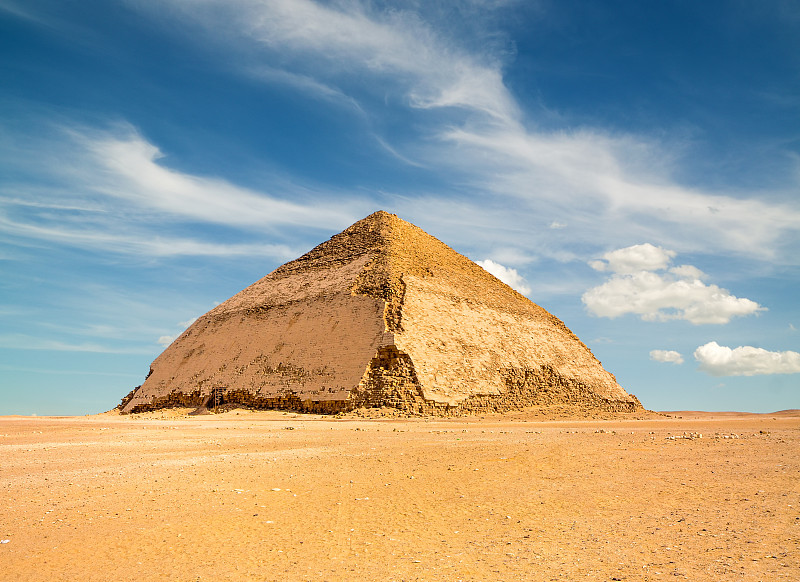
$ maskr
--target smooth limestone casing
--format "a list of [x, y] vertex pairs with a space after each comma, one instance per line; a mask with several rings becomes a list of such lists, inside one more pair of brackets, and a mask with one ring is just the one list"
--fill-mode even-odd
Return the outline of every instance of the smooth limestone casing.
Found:
[[619, 410], [641, 409], [636, 398], [626, 393], [565, 324], [426, 232], [386, 212], [377, 212], [275, 271], [202, 316], [154, 361], [146, 381], [124, 400], [123, 413], [170, 406], [203, 404], [216, 389], [225, 401], [266, 408], [288, 408], [332, 413], [358, 406], [390, 406], [414, 413], [453, 414], [518, 408], [532, 404], [570, 403]]
[[405, 277], [406, 288], [402, 322], [404, 330], [395, 340], [398, 348], [409, 355], [415, 366], [417, 377], [427, 399], [453, 406], [475, 394], [500, 395], [506, 391], [506, 371], [535, 369], [548, 365], [564, 377], [590, 384], [593, 392], [603, 398], [616, 401], [627, 401], [631, 398], [617, 383], [613, 375], [604, 370], [588, 349], [565, 327], [552, 325], [550, 320], [533, 317], [525, 313], [504, 312], [488, 306], [472, 303], [450, 293], [439, 285], [414, 277]]

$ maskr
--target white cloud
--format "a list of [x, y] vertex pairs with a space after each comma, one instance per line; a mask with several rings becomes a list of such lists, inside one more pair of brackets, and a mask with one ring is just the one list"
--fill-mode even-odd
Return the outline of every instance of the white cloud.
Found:
[[166, 348], [177, 338], [177, 335], [163, 335], [158, 338], [157, 343]]
[[114, 354], [151, 354], [146, 348], [129, 346], [117, 347], [91, 342], [84, 342], [78, 343], [66, 341], [47, 339], [21, 334], [0, 334], [0, 348], [9, 349], [69, 352], [103, 353]]
[[650, 350], [650, 359], [659, 362], [681, 364], [685, 361], [679, 352], [672, 350]]
[[[279, 53], [295, 68], [305, 70], [304, 76], [351, 78], [362, 78], [365, 73], [385, 78], [384, 89], [393, 85], [404, 91], [410, 105], [417, 108], [457, 107], [481, 112], [499, 120], [509, 120], [517, 115], [517, 106], [504, 85], [501, 72], [493, 59], [460, 49], [455, 43], [448, 43], [425, 23], [416, 13], [399, 9], [379, 10], [367, 2], [352, 1], [331, 3], [320, 3], [309, 0], [201, 0], [173, 0], [172, 5], [180, 9], [185, 16], [201, 23], [210, 34], [238, 42], [248, 38], [268, 54]], [[315, 90], [319, 86], [315, 83], [308, 86]]]
[[676, 275], [680, 278], [689, 280], [694, 279], [701, 280], [705, 278], [706, 274], [699, 269], [691, 265], [681, 265], [676, 267], [670, 268], [670, 272]]
[[470, 178], [473, 186], [481, 191], [516, 198], [515, 207], [528, 202], [531, 211], [546, 214], [571, 225], [570, 232], [582, 240], [629, 240], [633, 238], [657, 238], [681, 249], [695, 248], [735, 251], [744, 255], [797, 262], [792, 252], [800, 229], [800, 208], [795, 201], [777, 202], [779, 192], [770, 200], [760, 193], [719, 193], [680, 185], [672, 178], [668, 148], [643, 136], [610, 136], [599, 130], [548, 133], [533, 131], [514, 123], [501, 126], [446, 127], [439, 133], [443, 143], [454, 147], [427, 151], [425, 156]]
[[612, 251], [603, 255], [605, 261], [591, 261], [590, 266], [594, 269], [600, 271], [610, 271], [616, 273], [628, 274], [640, 271], [651, 271], [665, 269], [676, 253], [648, 243], [644, 243]]
[[482, 267], [488, 272], [520, 293], [526, 295], [530, 293], [531, 289], [527, 282], [515, 269], [506, 267], [489, 259], [475, 262]]
[[630, 313], [635, 314], [648, 321], [686, 320], [694, 324], [727, 324], [733, 317], [749, 315], [766, 309], [750, 299], [736, 297], [728, 291], [713, 284], [706, 284], [701, 280], [706, 274], [691, 265], [683, 265], [665, 271], [674, 252], [647, 244], [620, 249], [604, 255], [606, 262], [594, 261], [589, 264], [597, 270], [610, 270], [614, 272], [606, 282], [585, 292], [582, 297], [583, 302], [591, 313], [598, 316], [613, 318]]
[[313, 97], [354, 111], [363, 114], [363, 110], [356, 100], [337, 88], [321, 82], [307, 75], [293, 73], [266, 65], [250, 70], [250, 74], [254, 77], [266, 82], [281, 84], [292, 87]]
[[[566, 261], [603, 241], [658, 240], [677, 249], [732, 252], [796, 263], [800, 210], [794, 198], [778, 203], [781, 192], [719, 192], [681, 186], [671, 174], [677, 158], [670, 148], [646, 136], [618, 134], [591, 128], [563, 131], [543, 131], [533, 116], [526, 118], [503, 79], [503, 55], [486, 44], [461, 39], [449, 23], [427, 22], [413, 8], [424, 9], [422, 3], [408, 3], [409, 9], [380, 9], [383, 4], [350, 0], [323, 3], [306, 0], [130, 0], [131, 5], [158, 18], [176, 18], [184, 31], [190, 22], [200, 23], [203, 33], [191, 36], [245, 58], [237, 70], [248, 75], [260, 75], [265, 82], [292, 86], [308, 95], [363, 112], [358, 123], [384, 113], [387, 106], [420, 109], [414, 128], [393, 137], [374, 136], [388, 156], [440, 171], [443, 183], [458, 184], [462, 214], [474, 213], [478, 225], [505, 238], [492, 241], [536, 249], [538, 254]], [[86, 138], [71, 181], [63, 183], [71, 190], [81, 190], [124, 201], [133, 208], [179, 220], [206, 221], [254, 230], [267, 225], [295, 224], [329, 229], [345, 226], [375, 209], [371, 204], [340, 192], [308, 192], [291, 184], [261, 193], [220, 178], [176, 171], [158, 148], [128, 127], [128, 131], [78, 132]], [[425, 206], [446, 207], [453, 202], [443, 193], [398, 192], [412, 200], [408, 212], [423, 216]], [[550, 228], [530, 229], [532, 214], [545, 217]], [[500, 210], [486, 213], [489, 202]], [[373, 191], [364, 198], [383, 196]]]
[[[208, 38], [256, 60], [249, 70], [267, 68], [266, 82], [288, 83], [311, 96], [353, 103], [369, 117], [375, 108], [399, 105], [395, 96], [402, 95], [404, 105], [426, 110], [419, 126], [426, 130], [393, 139], [386, 151], [402, 160], [423, 160], [446, 175], [448, 183], [459, 183], [460, 194], [476, 196], [475, 210], [480, 215], [488, 194], [503, 201], [508, 211], [497, 213], [495, 225], [523, 229], [527, 245], [554, 257], [570, 246], [598, 245], [598, 241], [616, 240], [621, 245], [632, 239], [657, 239], [675, 248], [733, 252], [792, 263], [797, 261], [797, 234], [800, 229], [800, 208], [792, 196], [779, 203], [781, 193], [715, 191], [682, 186], [672, 176], [679, 161], [675, 149], [647, 136], [615, 133], [589, 128], [564, 131], [543, 131], [535, 118], [526, 118], [503, 79], [503, 48], [458, 36], [457, 25], [423, 17], [437, 12], [422, 3], [409, 3], [406, 9], [365, 1], [316, 2], [304, 0], [170, 0], [183, 22], [198, 22]], [[166, 13], [162, 3], [136, 1], [134, 5], [162, 18]], [[530, 215], [547, 216], [551, 229], [529, 229]], [[568, 223], [570, 238], [553, 243], [550, 238]], [[471, 3], [473, 22], [478, 22], [482, 14], [473, 9], [494, 6]], [[480, 224], [489, 224], [495, 217], [483, 213]], [[462, 209], [470, 212], [472, 204], [462, 197]], [[796, 191], [797, 184], [787, 184], [785, 191]]]
[[14, 16], [28, 20], [40, 24], [49, 25], [48, 21], [34, 11], [31, 11], [29, 6], [20, 6], [19, 3], [13, 0], [2, 0], [0, 3], [0, 11], [5, 11]]
[[180, 322], [179, 321], [177, 325], [182, 329], [185, 330], [195, 322], [197, 321], [198, 317], [194, 317], [184, 321]]
[[497, 247], [493, 248], [491, 254], [494, 258], [495, 262], [506, 264], [507, 263], [518, 265], [524, 265], [535, 261], [537, 259], [527, 251], [511, 246], [507, 247]]
[[341, 210], [348, 203], [311, 205], [287, 201], [234, 185], [223, 179], [188, 174], [173, 170], [161, 162], [165, 157], [157, 146], [150, 143], [130, 126], [121, 125], [111, 131], [70, 131], [76, 143], [83, 147], [89, 156], [81, 160], [86, 166], [83, 171], [93, 171], [93, 176], [79, 176], [85, 187], [108, 196], [123, 199], [150, 210], [165, 212], [184, 219], [236, 226], [264, 228], [268, 224], [295, 224], [327, 227], [333, 222], [347, 225], [351, 215]]
[[125, 234], [110, 232], [108, 228], [98, 225], [96, 229], [82, 229], [65, 227], [59, 224], [43, 226], [22, 222], [16, 222], [0, 214], [0, 226], [4, 232], [14, 235], [61, 243], [89, 249], [101, 249], [105, 251], [118, 253], [161, 257], [176, 256], [215, 256], [219, 257], [242, 256], [257, 256], [287, 259], [296, 256], [296, 252], [284, 245], [262, 244], [235, 244], [217, 243], [186, 238], [168, 237], [132, 232]]
[[[308, 227], [326, 229], [345, 227], [374, 209], [371, 202], [341, 195], [327, 196], [319, 192], [313, 193], [294, 183], [277, 178], [271, 183], [280, 195], [263, 193], [235, 185], [221, 178], [197, 175], [170, 169], [162, 152], [128, 124], [119, 123], [103, 130], [62, 124], [57, 131], [23, 136], [15, 136], [22, 145], [19, 149], [37, 153], [18, 163], [17, 171], [27, 171], [32, 177], [26, 185], [3, 183], [4, 196], [0, 198], [0, 241], [20, 246], [25, 241], [46, 241], [88, 249], [150, 257], [201, 256], [262, 256], [286, 260], [298, 255], [297, 251], [275, 241], [273, 229], [270, 242], [263, 242], [265, 229], [277, 227]], [[239, 229], [236, 240], [221, 241], [180, 234], [176, 225], [216, 224]], [[13, 150], [12, 143], [0, 143], [0, 156]]]
[[719, 345], [713, 341], [697, 348], [694, 353], [694, 357], [700, 364], [699, 369], [713, 376], [747, 376], [773, 374], [789, 374], [800, 373], [800, 353], [792, 351], [776, 352], [750, 346], [741, 346], [734, 348]]
[[166, 348], [185, 330], [189, 327], [196, 321], [197, 321], [198, 317], [194, 317], [184, 321], [177, 323], [177, 327], [181, 329], [181, 332], [175, 334], [169, 335], [163, 335], [158, 338], [157, 343]]

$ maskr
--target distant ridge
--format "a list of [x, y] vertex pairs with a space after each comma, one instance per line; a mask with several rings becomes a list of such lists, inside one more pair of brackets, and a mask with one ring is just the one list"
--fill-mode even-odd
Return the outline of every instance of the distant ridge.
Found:
[[625, 392], [564, 323], [440, 241], [399, 217], [379, 210], [295, 260], [285, 264], [199, 318], [154, 361], [146, 381], [122, 400], [121, 411], [127, 413], [173, 406], [210, 407], [223, 404], [332, 413], [363, 407], [393, 407], [410, 414], [454, 415], [519, 409], [531, 405], [567, 404], [593, 409], [620, 411], [642, 410], [639, 400]]
[[714, 416], [728, 416], [732, 417], [741, 416], [760, 416], [765, 417], [769, 416], [780, 417], [800, 417], [800, 409], [786, 409], [773, 412], [759, 412], [737, 411], [711, 411], [689, 410], [667, 411], [659, 411], [660, 414], [668, 415], [672, 416], [677, 415], [690, 415], [699, 417]]

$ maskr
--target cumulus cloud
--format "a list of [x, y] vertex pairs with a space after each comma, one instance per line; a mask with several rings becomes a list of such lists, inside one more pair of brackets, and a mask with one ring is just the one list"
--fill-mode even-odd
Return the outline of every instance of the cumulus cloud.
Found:
[[184, 330], [190, 326], [199, 318], [193, 317], [188, 320], [177, 323], [177, 327], [181, 329], [182, 331], [171, 335], [163, 335], [158, 338], [157, 343], [166, 348], [173, 342], [175, 341], [180, 334]]
[[591, 267], [599, 271], [610, 271], [616, 273], [628, 274], [640, 271], [652, 271], [666, 268], [676, 253], [648, 243], [644, 243], [608, 252], [603, 256], [604, 260], [598, 260], [590, 262]]
[[177, 334], [173, 335], [163, 335], [158, 338], [157, 343], [164, 347], [168, 346], [177, 338]]
[[503, 265], [489, 259], [475, 262], [491, 274], [520, 293], [526, 295], [530, 293], [531, 289], [527, 282], [515, 269], [506, 267]]
[[186, 329], [190, 326], [196, 321], [197, 321], [198, 317], [194, 317], [184, 321], [180, 322], [179, 321], [178, 326], [185, 330]]
[[667, 268], [675, 252], [645, 243], [604, 254], [604, 259], [589, 263], [594, 269], [613, 273], [606, 282], [585, 292], [581, 299], [591, 314], [612, 318], [631, 313], [647, 321], [663, 321], [681, 319], [696, 324], [727, 324], [733, 317], [749, 315], [766, 309], [750, 299], [737, 297], [717, 285], [704, 283], [705, 273], [691, 265], [683, 265], [671, 268]]
[[694, 353], [694, 357], [699, 363], [699, 369], [713, 376], [748, 376], [772, 374], [789, 374], [800, 373], [800, 353], [792, 351], [777, 352], [750, 346], [741, 346], [733, 348], [722, 346], [713, 341], [697, 348]]
[[654, 361], [668, 363], [681, 364], [685, 361], [679, 352], [672, 350], [650, 350], [650, 359]]

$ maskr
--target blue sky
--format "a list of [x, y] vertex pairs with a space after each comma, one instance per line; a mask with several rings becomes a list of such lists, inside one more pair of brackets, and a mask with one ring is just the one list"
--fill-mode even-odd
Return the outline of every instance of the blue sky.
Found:
[[800, 407], [800, 8], [792, 1], [663, 2], [529, 1], [92, 0], [0, 0], [0, 414], [84, 414], [108, 410], [144, 378], [150, 363], [192, 320], [277, 267], [379, 208], [397, 213], [467, 255], [564, 320], [626, 388], [649, 408], [769, 411]]

